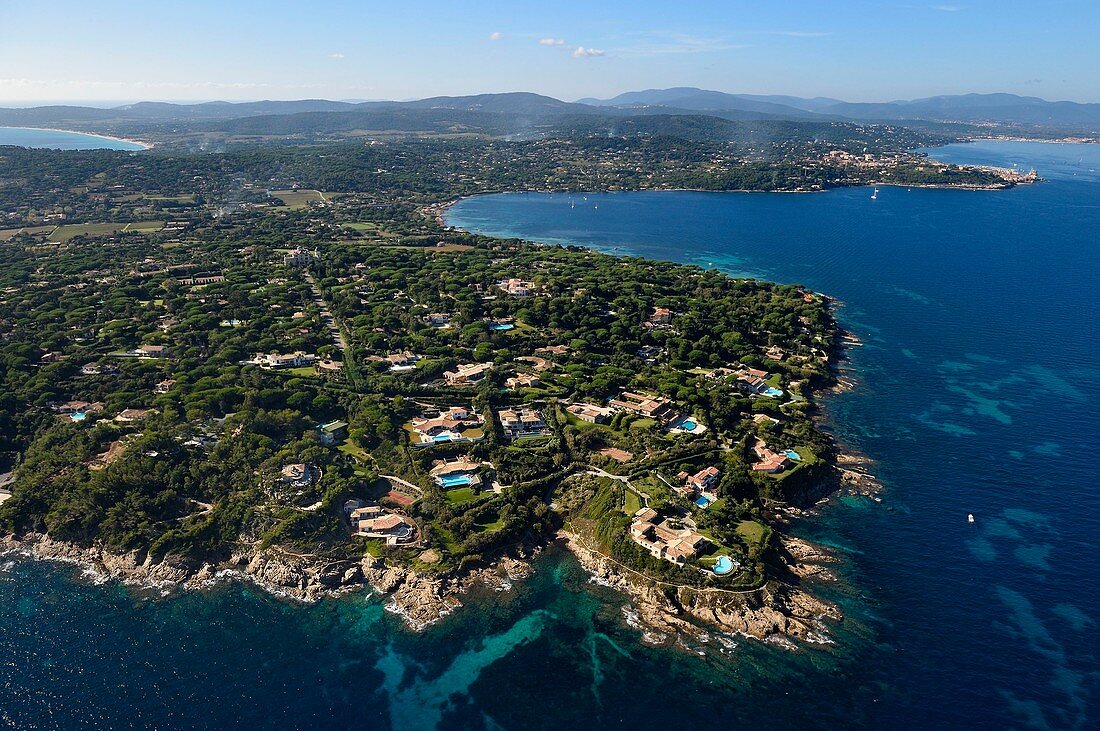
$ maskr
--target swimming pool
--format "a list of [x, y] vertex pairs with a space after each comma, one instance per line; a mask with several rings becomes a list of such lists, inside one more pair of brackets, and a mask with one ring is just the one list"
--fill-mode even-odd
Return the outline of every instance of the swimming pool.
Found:
[[448, 475], [440, 477], [439, 480], [442, 486], [446, 488], [451, 488], [470, 485], [472, 482], [472, 476], [465, 474], [460, 474], [458, 475]]
[[707, 508], [711, 503], [711, 499], [704, 495], [705, 496], [701, 496], [694, 501], [696, 505], [702, 508]]
[[491, 330], [498, 331], [506, 331], [510, 330], [514, 328], [514, 324], [500, 323], [496, 323], [491, 326]]
[[794, 461], [801, 461], [802, 459], [801, 455], [796, 451], [792, 450], [788, 450], [784, 453], [788, 458]]
[[738, 564], [725, 555], [720, 555], [712, 568], [713, 573], [720, 576], [729, 574], [736, 568]]
[[440, 434], [432, 437], [432, 441], [438, 443], [447, 442], [453, 440], [454, 436], [450, 434]]
[[772, 387], [768, 387], [764, 392], [765, 395], [772, 397], [777, 397], [783, 395], [783, 391], [779, 389]]
[[70, 419], [75, 422], [79, 422], [85, 420], [88, 415], [84, 412], [78, 412], [70, 414]]
[[681, 428], [687, 431], [694, 431], [697, 427], [697, 423], [690, 419], [686, 419], [681, 424]]

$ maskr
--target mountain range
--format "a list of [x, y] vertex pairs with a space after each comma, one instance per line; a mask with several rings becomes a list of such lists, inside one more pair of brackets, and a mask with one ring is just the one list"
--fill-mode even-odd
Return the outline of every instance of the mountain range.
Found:
[[854, 103], [826, 97], [804, 98], [795, 96], [734, 94], [688, 87], [627, 92], [610, 99], [587, 98], [572, 102], [527, 92], [432, 97], [413, 101], [376, 101], [358, 102], [318, 100], [197, 103], [143, 102], [107, 108], [62, 105], [0, 110], [0, 125], [73, 126], [88, 129], [138, 129], [156, 127], [201, 131], [220, 130], [258, 134], [263, 126], [275, 134], [322, 133], [356, 129], [431, 130], [474, 126], [491, 134], [516, 134], [544, 120], [582, 119], [587, 117], [616, 118], [702, 116], [737, 121], [766, 120], [799, 121], [889, 122], [997, 126], [1008, 131], [1065, 134], [1100, 134], [1100, 104], [1057, 102], [1011, 94], [964, 94], [875, 103]]

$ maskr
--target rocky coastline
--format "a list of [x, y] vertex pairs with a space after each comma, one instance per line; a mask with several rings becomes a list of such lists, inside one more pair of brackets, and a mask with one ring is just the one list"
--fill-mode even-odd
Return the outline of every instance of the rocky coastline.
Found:
[[[590, 548], [580, 535], [563, 530], [558, 536], [591, 575], [594, 582], [630, 596], [633, 605], [624, 611], [629, 621], [643, 631], [643, 642], [656, 645], [683, 645], [685, 639], [704, 641], [714, 630], [731, 635], [749, 636], [764, 641], [791, 638], [813, 643], [829, 643], [827, 622], [839, 622], [843, 617], [839, 608], [815, 597], [795, 584], [773, 580], [758, 589], [746, 591], [681, 586], [653, 580], [620, 564], [597, 550]], [[794, 576], [826, 578], [830, 576], [822, 564], [836, 560], [801, 539], [784, 536], [782, 540], [788, 557], [788, 567]]]
[[238, 580], [247, 581], [278, 597], [307, 603], [367, 590], [386, 597], [386, 609], [400, 616], [410, 629], [420, 632], [462, 606], [460, 597], [477, 584], [500, 589], [529, 575], [534, 551], [523, 548], [502, 556], [490, 566], [458, 574], [428, 574], [405, 567], [387, 565], [384, 560], [366, 556], [359, 560], [338, 560], [294, 553], [280, 548], [257, 550], [248, 549], [233, 553], [228, 560], [218, 563], [197, 562], [170, 555], [158, 561], [143, 552], [114, 552], [99, 546], [83, 547], [41, 534], [0, 536], [0, 555], [13, 554], [29, 558], [73, 564], [80, 567], [95, 581], [114, 580], [135, 588], [166, 591], [177, 590], [205, 590], [225, 581]]

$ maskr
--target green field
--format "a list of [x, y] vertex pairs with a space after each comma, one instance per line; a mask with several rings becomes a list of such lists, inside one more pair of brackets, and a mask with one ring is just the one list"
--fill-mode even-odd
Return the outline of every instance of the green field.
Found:
[[45, 234], [53, 231], [56, 227], [51, 224], [46, 226], [37, 226], [18, 228], [6, 229], [0, 230], [0, 241], [5, 241], [20, 233], [25, 233], [29, 235]]
[[313, 203], [327, 202], [336, 194], [323, 192], [315, 190], [286, 190], [282, 191], [269, 191], [271, 197], [280, 200], [284, 208], [295, 210], [304, 208]]
[[631, 490], [628, 489], [624, 491], [624, 500], [623, 511], [628, 515], [633, 515], [642, 508], [642, 504], [640, 496]]
[[64, 225], [57, 228], [50, 237], [54, 241], [67, 242], [78, 236], [105, 236], [123, 232], [154, 233], [164, 228], [164, 221], [143, 221], [145, 222], [121, 223], [96, 223]]
[[446, 491], [446, 496], [448, 501], [453, 504], [462, 504], [473, 501], [478, 497], [473, 488], [469, 487], [465, 487]]

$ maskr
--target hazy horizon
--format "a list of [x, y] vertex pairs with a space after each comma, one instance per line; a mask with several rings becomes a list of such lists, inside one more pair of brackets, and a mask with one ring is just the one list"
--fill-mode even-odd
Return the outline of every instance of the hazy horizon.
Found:
[[116, 100], [180, 102], [323, 99], [408, 99], [525, 90], [567, 100], [589, 97], [606, 98], [631, 90], [688, 86], [747, 94], [779, 94], [878, 102], [965, 93], [1009, 93], [1080, 102], [1100, 102], [1100, 84], [1091, 70], [1100, 67], [1100, 48], [1092, 40], [1093, 29], [1100, 26], [1100, 6], [1078, 0], [1036, 6], [1019, 0], [909, 3], [860, 0], [838, 5], [799, 0], [774, 8], [746, 2], [701, 2], [689, 12], [663, 3], [618, 0], [597, 4], [565, 0], [551, 6], [526, 0], [457, 6], [438, 0], [420, 0], [397, 7], [325, 2], [277, 7], [251, 0], [229, 4], [198, 0], [185, 6], [142, 4], [126, 0], [95, 8], [70, 0], [48, 4], [5, 2], [0, 48], [0, 105], [8, 107], [60, 103], [105, 105]]

